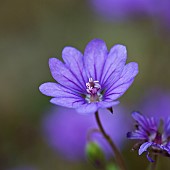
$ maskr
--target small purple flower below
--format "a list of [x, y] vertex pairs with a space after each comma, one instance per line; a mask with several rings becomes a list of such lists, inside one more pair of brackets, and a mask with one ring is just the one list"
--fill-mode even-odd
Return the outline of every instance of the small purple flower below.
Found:
[[50, 70], [53, 77], [58, 83], [50, 82], [45, 83], [40, 86], [40, 91], [45, 95], [53, 97], [50, 102], [54, 104], [70, 108], [75, 108], [78, 112], [85, 113], [92, 113], [96, 111], [100, 108], [109, 108], [119, 103], [117, 99], [122, 96], [133, 82], [135, 77], [138, 73], [138, 67], [137, 63], [133, 62], [126, 64], [127, 52], [125, 46], [121, 45], [116, 45], [111, 48], [110, 53], [107, 49], [105, 42], [99, 39], [94, 39], [88, 43], [85, 49], [84, 55], [79, 51], [72, 47], [65, 47], [62, 52], [62, 56], [64, 63], [59, 60], [55, 58], [50, 58], [49, 63]]
[[127, 138], [139, 140], [139, 142], [135, 145], [133, 149], [135, 149], [139, 148], [138, 153], [140, 156], [143, 152], [147, 152], [147, 157], [150, 162], [154, 162], [154, 161], [149, 155], [149, 154], [153, 155], [157, 155], [159, 154], [161, 155], [170, 157], [170, 117], [167, 119], [165, 119], [165, 122], [163, 126], [163, 120], [160, 120], [160, 124], [158, 120], [153, 117], [148, 118], [137, 112], [133, 112], [132, 115], [132, 117], [136, 120], [135, 129], [136, 127], [135, 131], [127, 133]]

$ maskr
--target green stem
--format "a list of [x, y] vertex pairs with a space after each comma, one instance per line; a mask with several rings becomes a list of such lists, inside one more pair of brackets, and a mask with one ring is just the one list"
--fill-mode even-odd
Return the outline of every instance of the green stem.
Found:
[[115, 157], [115, 159], [120, 169], [121, 170], [126, 170], [125, 164], [121, 154], [118, 149], [114, 143], [111, 139], [110, 137], [105, 131], [102, 125], [100, 120], [98, 111], [96, 112], [95, 113], [95, 117], [100, 130], [104, 137], [107, 141], [111, 147], [114, 153]]

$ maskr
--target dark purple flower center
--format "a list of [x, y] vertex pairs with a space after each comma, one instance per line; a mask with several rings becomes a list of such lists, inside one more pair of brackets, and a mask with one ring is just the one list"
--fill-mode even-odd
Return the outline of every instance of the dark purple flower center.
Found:
[[161, 135], [158, 131], [157, 133], [154, 140], [153, 141], [154, 143], [159, 144], [161, 145], [162, 143], [162, 133]]
[[94, 82], [93, 78], [89, 78], [89, 82], [87, 83], [86, 84], [87, 89], [86, 90], [88, 94], [86, 95], [86, 99], [88, 102], [89, 103], [94, 102], [98, 102], [102, 100], [102, 94], [100, 92], [101, 88], [101, 84], [100, 86], [99, 81], [95, 80]]

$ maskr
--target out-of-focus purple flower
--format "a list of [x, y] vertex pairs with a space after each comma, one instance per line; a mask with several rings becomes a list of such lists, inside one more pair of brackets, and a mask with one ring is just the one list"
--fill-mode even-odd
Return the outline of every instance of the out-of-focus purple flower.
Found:
[[136, 127], [135, 131], [127, 133], [127, 137], [130, 139], [135, 139], [140, 141], [134, 146], [136, 147], [138, 146], [139, 147], [139, 151], [138, 152], [140, 156], [143, 152], [147, 152], [147, 157], [150, 162], [151, 162], [155, 161], [149, 156], [149, 152], [151, 154], [159, 154], [170, 157], [170, 116], [169, 118], [165, 120], [165, 122], [164, 127], [161, 121], [160, 122], [156, 119], [154, 117], [150, 117], [150, 118], [144, 116], [137, 112], [134, 112], [133, 111], [132, 116], [136, 122], [135, 129]]
[[164, 118], [162, 119], [168, 118], [169, 115], [170, 117], [170, 93], [169, 91], [165, 91], [158, 88], [153, 88], [155, 89], [150, 89], [150, 90], [146, 92], [146, 94], [142, 100], [142, 102], [139, 107], [140, 108], [139, 110], [146, 115], [159, 118], [159, 119]]
[[76, 108], [78, 112], [85, 113], [91, 113], [96, 111], [100, 108], [108, 108], [119, 103], [117, 100], [120, 96], [122, 96], [132, 83], [133, 83], [134, 79], [138, 72], [138, 67], [137, 63], [133, 62], [126, 64], [127, 52], [125, 46], [121, 45], [116, 45], [111, 48], [110, 52], [108, 52], [106, 45], [104, 41], [98, 39], [94, 39], [88, 43], [85, 49], [84, 55], [76, 49], [72, 47], [65, 47], [62, 52], [62, 56], [64, 63], [54, 57], [49, 60], [49, 66], [53, 77], [58, 83], [49, 82], [45, 83], [40, 86], [40, 91], [45, 95], [53, 97], [50, 102], [54, 104], [59, 105], [70, 108]]
[[[61, 154], [65, 158], [70, 160], [85, 159], [85, 147], [88, 140], [97, 141], [103, 149], [107, 156], [113, 153], [108, 144], [103, 137], [101, 133], [97, 132], [93, 132], [94, 129], [99, 129], [96, 123], [95, 118], [93, 114], [89, 115], [85, 115], [77, 114], [75, 110], [61, 107], [54, 107], [47, 116], [44, 117], [42, 124], [43, 129], [43, 133], [48, 144], [57, 152]], [[126, 136], [127, 128], [129, 128], [131, 123], [130, 123], [127, 115], [124, 110], [117, 105], [114, 109], [114, 114], [107, 114], [108, 110], [102, 109], [101, 112], [99, 111], [102, 123], [106, 131], [112, 138], [117, 145], [121, 148], [123, 147]], [[121, 124], [125, 121], [126, 123]]]
[[155, 1], [151, 0], [91, 0], [90, 2], [96, 11], [100, 14], [109, 18], [113, 20], [123, 19], [131, 17], [136, 17], [136, 15], [149, 15], [153, 13], [153, 3], [155, 3]]
[[97, 13], [106, 18], [112, 20], [119, 20], [133, 18], [146, 16], [157, 21], [159, 21], [164, 25], [166, 25], [170, 27], [170, 11], [169, 9], [170, 5], [170, 1], [168, 0], [122, 0], [88, 0], [91, 2], [89, 2], [92, 7]]
[[160, 21], [162, 25], [167, 26], [169, 29], [170, 27], [170, 9], [169, 11], [170, 5], [170, 0], [157, 0], [159, 1], [154, 2], [156, 1], [153, 1], [153, 12], [152, 12], [154, 19], [156, 19]]

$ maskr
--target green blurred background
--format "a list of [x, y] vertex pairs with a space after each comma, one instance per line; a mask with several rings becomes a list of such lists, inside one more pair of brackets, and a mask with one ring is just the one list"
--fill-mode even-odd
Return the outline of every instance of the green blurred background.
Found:
[[[71, 162], [64, 160], [50, 149], [44, 141], [41, 129], [41, 121], [46, 111], [50, 107], [49, 98], [42, 95], [37, 88], [44, 82], [52, 80], [48, 66], [48, 59], [51, 57], [61, 58], [61, 53], [64, 46], [73, 46], [83, 52], [86, 44], [93, 38], [101, 38], [106, 42], [109, 48], [113, 45], [118, 43], [126, 45], [128, 50], [128, 61], [134, 61], [138, 62], [140, 71], [134, 83], [125, 95], [120, 100], [130, 111], [136, 109], [135, 106], [140, 100], [144, 92], [151, 87], [159, 87], [170, 90], [170, 72], [169, 68], [170, 56], [170, 32], [154, 21], [147, 18], [142, 18], [131, 21], [113, 22], [104, 21], [94, 14], [87, 1], [73, 0], [52, 0], [44, 1], [36, 0], [32, 1], [24, 0], [7, 1], [1, 0], [0, 4], [0, 82], [0, 155], [0, 170], [4, 170], [23, 165], [30, 165], [39, 170], [66, 170], [95, 169], [87, 162]], [[137, 152], [130, 152], [133, 143], [129, 143], [124, 151], [125, 158], [130, 169], [139, 169], [143, 170], [149, 164], [145, 156], [137, 156]], [[160, 164], [163, 169], [169, 169], [168, 158], [163, 158]]]

